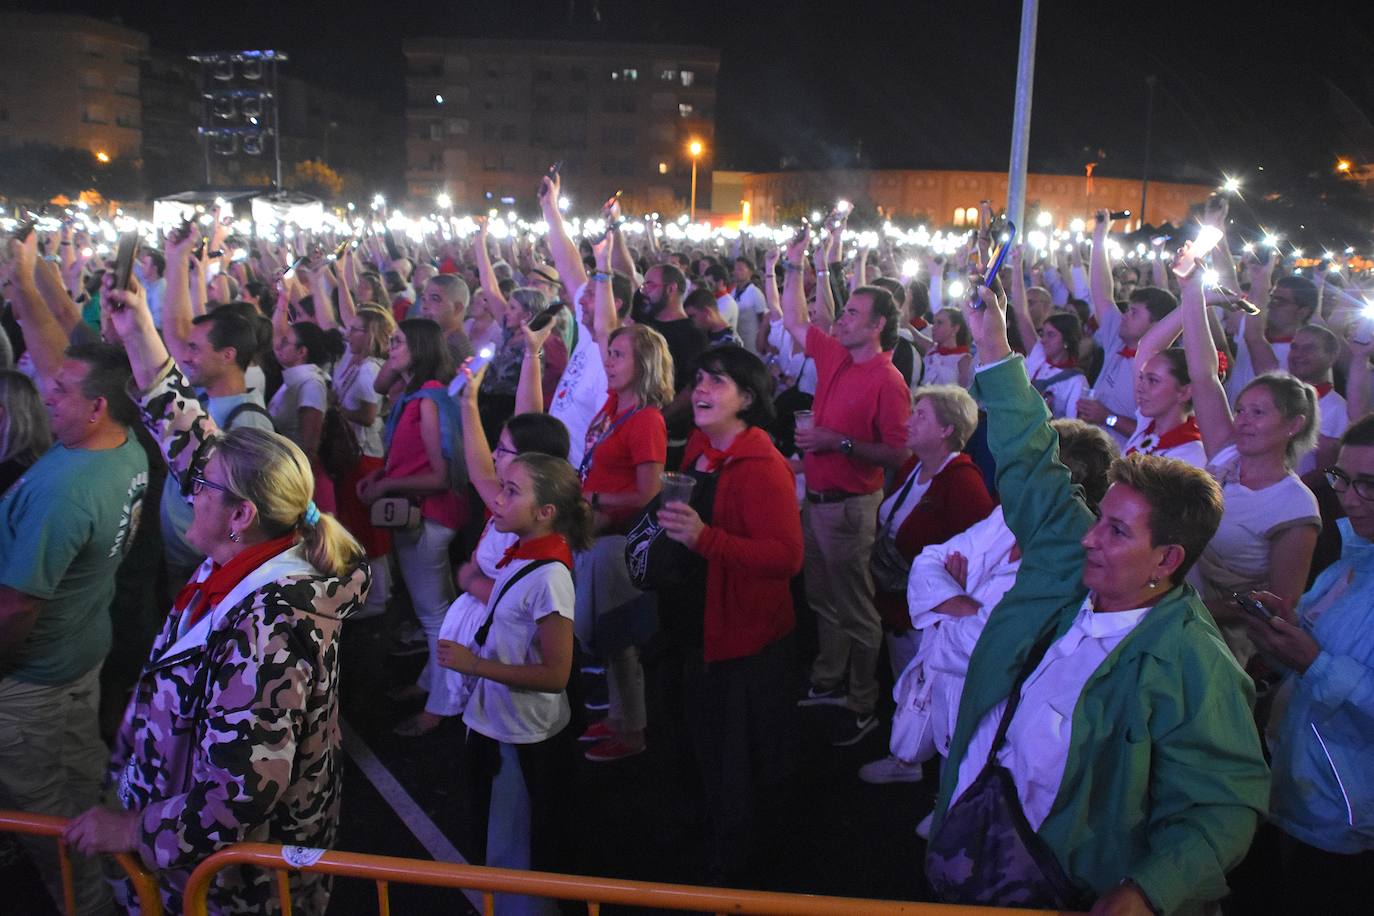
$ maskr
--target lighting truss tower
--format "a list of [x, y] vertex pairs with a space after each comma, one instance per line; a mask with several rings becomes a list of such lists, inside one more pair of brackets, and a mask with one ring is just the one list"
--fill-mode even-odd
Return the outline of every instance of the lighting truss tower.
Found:
[[202, 114], [199, 132], [203, 142], [207, 187], [212, 184], [211, 171], [212, 155], [226, 158], [239, 155], [262, 156], [265, 150], [265, 142], [270, 141], [275, 162], [275, 186], [278, 191], [282, 186], [282, 171], [278, 99], [278, 64], [288, 61], [287, 54], [273, 50], [241, 50], [190, 55], [189, 59], [199, 64]]

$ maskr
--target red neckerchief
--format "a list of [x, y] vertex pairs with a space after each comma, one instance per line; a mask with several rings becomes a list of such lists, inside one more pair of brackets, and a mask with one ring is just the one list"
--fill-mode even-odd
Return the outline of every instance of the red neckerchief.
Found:
[[[184, 626], [192, 626], [214, 607], [248, 575], [264, 563], [296, 544], [296, 535], [292, 533], [244, 549], [226, 564], [213, 566], [210, 574], [205, 580], [198, 582], [188, 582], [179, 592], [174, 602], [174, 609], [180, 613], [192, 607], [191, 616]], [[196, 602], [198, 595], [201, 600]]]
[[1225, 352], [1217, 350], [1218, 362], [1218, 376], [1224, 378], [1227, 373], [1229, 365], [1229, 358]]
[[1332, 391], [1334, 387], [1332, 383], [1321, 383], [1313, 386], [1316, 390], [1317, 398], [1320, 399]]
[[513, 560], [536, 560], [551, 559], [562, 563], [571, 571], [573, 567], [573, 558], [569, 545], [562, 535], [554, 533], [515, 543], [512, 547], [507, 548], [495, 566], [499, 569], [503, 568]]
[[910, 325], [917, 330], [923, 330], [930, 325], [924, 318], [918, 316], [911, 320]]
[[969, 346], [957, 346], [951, 347], [937, 346], [936, 353], [943, 356], [948, 356], [966, 354], [970, 352]]
[[1057, 362], [1046, 358], [1046, 364], [1055, 369], [1066, 369], [1075, 368], [1077, 364], [1077, 358], [1069, 354], [1065, 359]]
[[1132, 360], [1137, 354], [1137, 348], [1135, 347], [1122, 346], [1118, 351], [1118, 355]]
[[[1202, 440], [1195, 416], [1190, 415], [1184, 421], [1160, 436], [1150, 450], [1154, 453], [1160, 453], [1187, 443]], [[1141, 445], [1147, 445], [1149, 438], [1155, 433], [1156, 421], [1152, 419], [1141, 440]], [[1128, 455], [1141, 450], [1134, 446], [1127, 451]]]
[[702, 453], [707, 462], [707, 473], [715, 473], [729, 459], [734, 458], [736, 448], [741, 445], [745, 437], [745, 431], [741, 431], [732, 441], [728, 447], [722, 450], [714, 448], [708, 439], [702, 433]]
[[1287, 335], [1285, 336], [1267, 336], [1267, 340], [1272, 344], [1291, 344], [1294, 339], [1294, 335]]

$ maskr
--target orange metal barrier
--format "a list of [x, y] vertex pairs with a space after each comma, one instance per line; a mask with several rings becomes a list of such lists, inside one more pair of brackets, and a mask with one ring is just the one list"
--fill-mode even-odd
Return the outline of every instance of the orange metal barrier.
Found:
[[[0, 831], [51, 837], [57, 841], [62, 878], [65, 910], [69, 915], [75, 912], [75, 894], [67, 845], [60, 838], [68, 822], [66, 818], [9, 810], [0, 810]], [[161, 916], [163, 911], [156, 881], [136, 857], [126, 853], [113, 855], [130, 879], [139, 900], [141, 911], [146, 916]]]
[[211, 855], [194, 870], [184, 891], [187, 916], [207, 916], [207, 893], [216, 872], [231, 865], [252, 865], [277, 871], [283, 916], [292, 916], [286, 872], [296, 870], [371, 880], [376, 882], [380, 916], [390, 916], [389, 884], [397, 883], [481, 891], [487, 916], [494, 913], [494, 892], [587, 902], [589, 915], [598, 916], [601, 903], [667, 909], [767, 916], [1004, 916], [1052, 916], [1052, 912], [890, 901], [700, 887], [524, 871], [325, 850], [313, 863], [298, 868], [283, 858], [283, 846], [243, 842]]

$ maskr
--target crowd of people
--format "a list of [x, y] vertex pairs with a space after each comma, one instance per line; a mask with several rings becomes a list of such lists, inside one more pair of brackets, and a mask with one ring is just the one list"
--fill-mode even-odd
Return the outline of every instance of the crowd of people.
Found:
[[[103, 912], [111, 898], [93, 854], [133, 852], [156, 874], [167, 911], [178, 913], [190, 868], [216, 849], [244, 839], [322, 848], [335, 840], [340, 808], [339, 653], [353, 619], [381, 617], [398, 653], [425, 654], [419, 678], [392, 686], [401, 739], [462, 727], [471, 860], [513, 868], [568, 869], [573, 779], [581, 766], [612, 766], [662, 742], [707, 820], [711, 880], [747, 887], [769, 810], [794, 772], [802, 717], [827, 715], [832, 745], [855, 746], [890, 721], [889, 751], [854, 774], [870, 784], [939, 779], [935, 810], [910, 826], [929, 839], [926, 877], [934, 900], [1129, 913], [1256, 912], [1257, 900], [1344, 913], [1366, 905], [1374, 872], [1374, 383], [1374, 318], [1333, 272], [1302, 276], [1275, 253], [1150, 259], [1151, 277], [1110, 256], [1111, 214], [1100, 210], [1090, 238], [1050, 254], [1016, 243], [1000, 275], [983, 275], [999, 240], [984, 224], [948, 257], [884, 244], [848, 251], [842, 211], [776, 247], [746, 236], [713, 245], [626, 232], [614, 197], [591, 236], [575, 235], [559, 208], [562, 181], [550, 172], [539, 188], [546, 236], [496, 238], [481, 220], [471, 239], [297, 232], [283, 245], [232, 236], [228, 220], [178, 227], [145, 242], [125, 289], [76, 227], [13, 237], [0, 265], [4, 329], [0, 413], [0, 806], [68, 816], [80, 913]], [[276, 912], [280, 905], [266, 873], [228, 869], [210, 890], [216, 912]], [[330, 880], [292, 873], [296, 906], [323, 913]], [[589, 717], [575, 673], [605, 670], [606, 715]], [[61, 874], [51, 845], [29, 851], [55, 895]], [[798, 613], [816, 623], [816, 654], [802, 658]], [[505, 897], [500, 912], [533, 912], [542, 901]], [[1225, 206], [1208, 206], [1203, 222], [1225, 233]], [[136, 911], [127, 883], [113, 883], [114, 899]]]

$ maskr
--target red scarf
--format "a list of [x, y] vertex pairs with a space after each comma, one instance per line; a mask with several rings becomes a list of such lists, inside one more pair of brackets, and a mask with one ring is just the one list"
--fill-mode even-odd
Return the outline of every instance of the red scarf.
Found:
[[1076, 357], [1072, 355], [1068, 355], [1063, 360], [1057, 361], [1050, 360], [1046, 357], [1046, 364], [1053, 368], [1062, 370], [1076, 367], [1077, 363]]
[[708, 473], [714, 473], [719, 470], [724, 463], [736, 455], [736, 449], [743, 443], [747, 430], [740, 432], [732, 441], [726, 449], [716, 449], [710, 442], [703, 432], [702, 441], [703, 455], [706, 459]]
[[1315, 389], [1318, 399], [1320, 399], [1332, 391], [1334, 387], [1332, 383], [1321, 383], [1313, 386]]
[[1280, 343], [1287, 344], [1291, 344], [1295, 336], [1290, 334], [1285, 336], [1268, 336], [1267, 339], [1272, 344]]
[[1229, 359], [1227, 354], [1221, 350], [1217, 350], [1218, 362], [1218, 376], [1224, 378], [1228, 371], [1229, 363]]
[[936, 353], [943, 356], [948, 356], [966, 354], [970, 352], [969, 346], [957, 346], [951, 347], [937, 346]]
[[191, 615], [183, 629], [192, 626], [221, 601], [248, 575], [269, 560], [296, 544], [296, 535], [292, 533], [244, 549], [226, 564], [213, 566], [210, 574], [205, 580], [198, 582], [188, 582], [179, 592], [174, 602], [174, 610], [182, 612], [191, 607]]
[[512, 547], [506, 549], [501, 559], [496, 565], [498, 569], [503, 568], [513, 560], [534, 560], [551, 559], [562, 563], [571, 571], [573, 567], [573, 558], [569, 545], [562, 535], [554, 533], [515, 543]]
[[[1162, 435], [1151, 449], [1151, 453], [1161, 453], [1189, 442], [1198, 441], [1202, 438], [1195, 417], [1190, 415], [1185, 420]], [[1141, 440], [1141, 444], [1145, 445], [1147, 441], [1154, 433], [1157, 422], [1152, 419]], [[1128, 455], [1137, 452], [1138, 448], [1134, 446], [1127, 451]]]
[[924, 318], [918, 316], [912, 319], [910, 323], [911, 327], [917, 330], [923, 330], [930, 325]]
[[1132, 360], [1137, 354], [1137, 348], [1135, 347], [1122, 346], [1118, 351], [1118, 355]]

